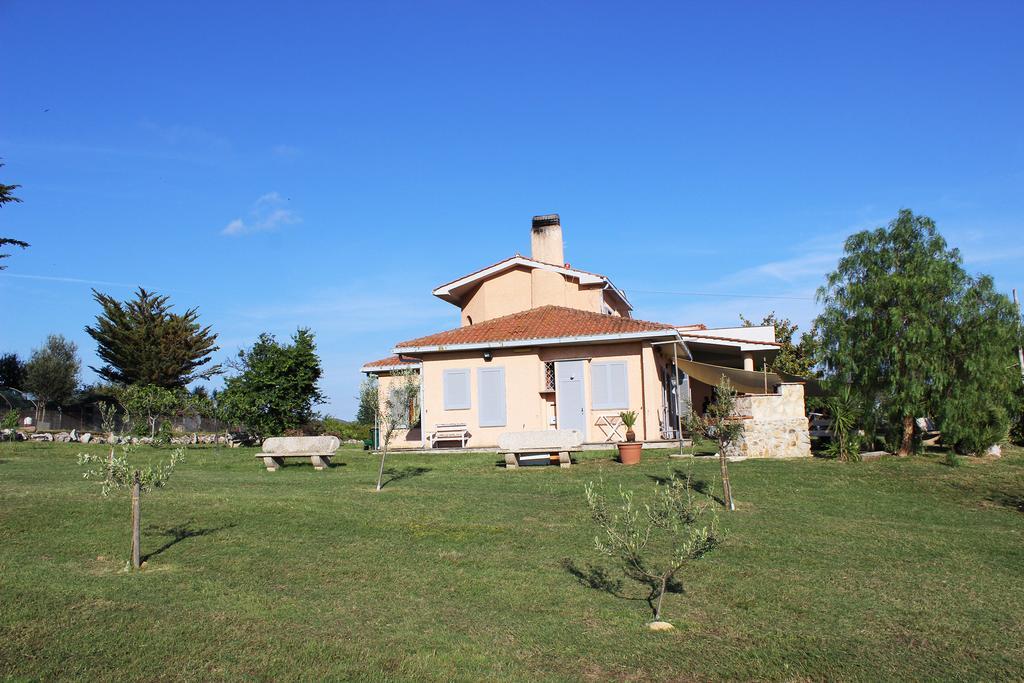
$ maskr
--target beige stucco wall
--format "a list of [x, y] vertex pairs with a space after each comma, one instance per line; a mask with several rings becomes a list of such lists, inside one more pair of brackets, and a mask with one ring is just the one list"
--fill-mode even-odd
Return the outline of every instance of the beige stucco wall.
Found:
[[605, 291], [602, 285], [582, 285], [575, 279], [556, 272], [518, 267], [493, 276], [483, 282], [465, 297], [461, 315], [462, 326], [487, 320], [546, 305], [562, 306], [599, 313], [605, 312], [603, 303], [607, 301], [614, 315], [628, 316], [628, 311], [617, 297], [612, 296]]
[[[585, 360], [584, 387], [587, 431], [585, 442], [606, 442], [608, 432], [596, 424], [601, 415], [614, 416], [629, 408], [640, 413], [635, 430], [638, 440], [657, 439], [660, 435], [659, 413], [662, 406], [661, 389], [654, 353], [649, 344], [630, 342], [619, 344], [587, 345], [517, 349], [494, 349], [491, 362], [484, 361], [482, 351], [430, 354], [424, 357], [421, 382], [423, 395], [422, 424], [428, 435], [437, 423], [466, 423], [470, 432], [469, 447], [495, 447], [502, 432], [554, 429], [551, 418], [555, 417], [554, 392], [542, 392], [545, 362], [563, 360]], [[621, 360], [627, 363], [628, 406], [620, 409], [597, 410], [592, 408], [590, 360]], [[506, 389], [506, 425], [502, 427], [479, 427], [478, 368], [504, 366]], [[469, 369], [471, 400], [469, 409], [449, 410], [444, 409], [443, 373], [450, 369]], [[420, 431], [414, 430], [397, 436], [393, 448], [420, 448]], [[391, 378], [381, 377], [381, 393], [383, 397]]]

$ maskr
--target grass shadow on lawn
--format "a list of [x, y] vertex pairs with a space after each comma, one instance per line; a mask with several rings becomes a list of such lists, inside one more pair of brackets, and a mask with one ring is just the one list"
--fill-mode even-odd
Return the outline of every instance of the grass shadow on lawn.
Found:
[[381, 489], [392, 483], [400, 481], [409, 478], [420, 476], [431, 471], [432, 468], [420, 466], [407, 466], [401, 468], [389, 467], [384, 470], [384, 474], [387, 478], [382, 481]]
[[669, 484], [673, 476], [677, 479], [685, 481], [689, 476], [689, 484], [691, 489], [699, 494], [710, 498], [720, 505], [725, 506], [725, 502], [723, 498], [714, 493], [714, 488], [709, 480], [692, 478], [692, 474], [680, 468], [676, 468], [669, 476], [653, 475], [646, 475], [658, 485], [665, 485]]
[[218, 527], [192, 529], [190, 520], [183, 525], [162, 528], [152, 525], [146, 528], [148, 532], [171, 538], [155, 550], [141, 556], [141, 561], [146, 561], [165, 552], [177, 544], [187, 539], [205, 536], [216, 532], [235, 527], [234, 523]]
[[[612, 576], [608, 569], [599, 565], [591, 564], [580, 565], [570, 558], [563, 558], [561, 564], [564, 570], [575, 578], [580, 584], [592, 589], [607, 593], [619, 599], [629, 601], [642, 601], [647, 603], [653, 617], [655, 613], [655, 602], [660, 585], [657, 581], [646, 576], [626, 574], [632, 580], [645, 586], [648, 590], [647, 596], [630, 595], [625, 592], [622, 579]], [[684, 587], [681, 582], [673, 578], [669, 580], [666, 589], [666, 593], [685, 593]]]

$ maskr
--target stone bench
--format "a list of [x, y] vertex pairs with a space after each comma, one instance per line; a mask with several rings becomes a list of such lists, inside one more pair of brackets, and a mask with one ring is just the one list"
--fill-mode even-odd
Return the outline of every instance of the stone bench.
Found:
[[570, 454], [579, 451], [583, 441], [583, 436], [578, 430], [544, 430], [540, 431], [507, 432], [499, 435], [498, 442], [500, 451], [504, 456], [507, 469], [525, 466], [558, 463], [561, 468], [569, 468], [571, 464]]
[[341, 445], [338, 438], [334, 436], [313, 436], [311, 437], [274, 437], [266, 439], [263, 443], [262, 452], [257, 454], [255, 458], [262, 458], [268, 471], [276, 471], [282, 466], [285, 458], [308, 458], [316, 470], [322, 470], [330, 466], [330, 459]]

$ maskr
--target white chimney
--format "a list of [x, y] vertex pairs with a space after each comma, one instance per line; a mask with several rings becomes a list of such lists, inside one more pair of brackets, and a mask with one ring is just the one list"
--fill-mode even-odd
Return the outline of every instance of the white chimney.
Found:
[[562, 232], [560, 224], [560, 218], [558, 214], [534, 216], [532, 220], [531, 240], [532, 256], [534, 260], [562, 267], [565, 263], [564, 256]]

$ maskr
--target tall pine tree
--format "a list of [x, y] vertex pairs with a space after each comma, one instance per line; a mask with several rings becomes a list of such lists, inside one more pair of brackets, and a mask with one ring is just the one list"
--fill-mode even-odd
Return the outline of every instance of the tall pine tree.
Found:
[[84, 329], [98, 343], [97, 353], [105, 363], [102, 368], [91, 368], [105, 379], [114, 383], [153, 385], [171, 389], [183, 387], [197, 379], [207, 379], [221, 371], [218, 365], [203, 369], [218, 348], [215, 343], [217, 336], [209, 326], [200, 326], [197, 308], [188, 309], [184, 314], [174, 313], [166, 295], [159, 295], [139, 287], [134, 299], [121, 302], [108, 295], [93, 290], [94, 297], [103, 309], [94, 326], [88, 326]]

